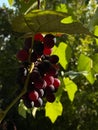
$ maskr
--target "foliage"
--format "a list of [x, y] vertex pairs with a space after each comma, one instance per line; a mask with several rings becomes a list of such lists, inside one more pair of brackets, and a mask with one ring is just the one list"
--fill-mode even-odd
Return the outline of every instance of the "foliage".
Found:
[[[42, 108], [38, 109], [33, 108], [31, 109], [27, 109], [22, 102], [18, 100], [8, 112], [8, 110], [4, 119], [6, 120], [8, 119], [14, 121], [16, 125], [18, 130], [25, 129], [27, 130], [29, 125], [29, 129], [39, 130], [43, 129], [48, 130], [58, 130], [62, 129], [67, 130], [81, 130], [85, 129], [88, 130], [92, 129], [94, 130], [98, 129], [98, 118], [97, 120], [98, 112], [98, 87], [98, 69], [97, 65], [98, 59], [98, 41], [93, 35], [93, 34], [97, 35], [97, 14], [94, 15], [94, 12], [97, 7], [97, 1], [86, 0], [84, 1], [62, 1], [54, 0], [56, 1], [47, 0], [41, 1], [40, 10], [36, 11], [29, 11], [38, 7], [35, 0], [32, 1], [32, 6], [31, 6], [31, 1], [26, 4], [26, 0], [19, 2], [15, 0], [14, 3], [18, 10], [19, 15], [16, 17], [16, 13], [9, 9], [5, 9], [1, 10], [1, 14], [0, 19], [2, 19], [2, 23], [0, 23], [1, 28], [0, 33], [0, 95], [0, 109], [5, 111], [7, 107], [21, 92], [21, 87], [16, 85], [17, 69], [20, 63], [17, 61], [16, 56], [17, 51], [22, 48], [25, 35], [27, 37], [37, 32], [47, 33], [51, 32], [56, 34], [57, 43], [53, 49], [53, 54], [59, 55], [59, 64], [60, 68], [59, 77], [61, 81], [61, 86], [58, 91], [56, 95], [56, 101], [53, 103], [46, 103]], [[92, 24], [92, 28], [89, 28], [89, 23]], [[93, 14], [95, 18], [91, 19]], [[13, 1], [8, 1], [12, 4]], [[42, 8], [45, 11], [41, 11]], [[92, 32], [87, 31], [89, 30], [92, 31]], [[62, 12], [55, 12], [60, 11]]]

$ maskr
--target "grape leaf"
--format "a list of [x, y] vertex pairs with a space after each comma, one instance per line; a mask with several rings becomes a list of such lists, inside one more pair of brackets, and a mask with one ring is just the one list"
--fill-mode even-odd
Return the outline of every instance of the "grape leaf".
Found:
[[57, 101], [56, 101], [52, 103], [47, 102], [45, 108], [45, 116], [50, 118], [50, 119], [53, 124], [56, 120], [58, 116], [62, 115], [63, 108], [61, 103]]
[[56, 54], [59, 58], [59, 62], [64, 69], [68, 68], [67, 67], [68, 62], [71, 57], [71, 49], [66, 43], [62, 42], [60, 42], [58, 47], [52, 48], [54, 49], [53, 54]]
[[78, 64], [77, 68], [78, 66], [78, 71], [87, 71], [87, 72], [86, 76], [85, 74], [83, 74], [88, 80], [91, 84], [93, 84], [95, 80], [92, 68], [93, 68], [93, 64], [91, 63], [93, 63], [92, 59], [89, 58], [89, 57], [82, 54], [81, 54], [78, 60]]
[[11, 7], [13, 5], [14, 1], [15, 0], [8, 0], [8, 1]]
[[63, 78], [63, 79], [65, 86], [64, 90], [67, 91], [68, 95], [70, 100], [73, 101], [74, 99], [75, 94], [77, 90], [77, 86], [73, 81], [68, 78]]
[[26, 113], [27, 109], [23, 103], [23, 101], [20, 101], [20, 103], [18, 107], [18, 111], [19, 115], [20, 115], [25, 118], [26, 118], [26, 115], [27, 111]]
[[24, 33], [32, 32], [34, 33], [38, 32], [47, 33], [51, 32], [54, 33], [58, 32], [63, 33], [74, 34], [78, 33], [79, 34], [86, 34], [91, 35], [89, 31], [84, 27], [83, 26], [81, 23], [77, 22], [68, 23], [68, 20], [67, 23], [61, 23], [61, 20], [68, 17], [69, 15], [66, 13], [55, 11], [51, 11], [47, 10], [43, 11], [37, 10], [35, 10], [28, 13], [29, 14], [23, 15], [17, 16], [17, 17], [13, 19], [12, 23], [12, 27], [14, 31]]

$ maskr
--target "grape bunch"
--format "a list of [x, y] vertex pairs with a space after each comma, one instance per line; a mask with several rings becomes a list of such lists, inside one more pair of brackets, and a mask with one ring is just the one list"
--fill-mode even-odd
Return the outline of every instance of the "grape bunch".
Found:
[[27, 88], [27, 92], [23, 95], [22, 100], [23, 98], [24, 103], [28, 108], [35, 107], [41, 107], [43, 104], [44, 100], [45, 100], [52, 103], [53, 102], [55, 101], [55, 94], [57, 91], [60, 85], [60, 81], [58, 78], [58, 74], [59, 68], [58, 64], [59, 58], [57, 55], [52, 55], [52, 48], [53, 48], [56, 41], [54, 35], [50, 34], [46, 34], [44, 37], [41, 33], [37, 33], [34, 37], [34, 39], [32, 42], [32, 37], [29, 37], [25, 39], [24, 46], [17, 54], [17, 59], [22, 63], [19, 69], [18, 78], [17, 80], [20, 86], [23, 87], [26, 79], [29, 72], [29, 68], [31, 63], [35, 64], [34, 65], [34, 67], [31, 73], [30, 74], [29, 82]]

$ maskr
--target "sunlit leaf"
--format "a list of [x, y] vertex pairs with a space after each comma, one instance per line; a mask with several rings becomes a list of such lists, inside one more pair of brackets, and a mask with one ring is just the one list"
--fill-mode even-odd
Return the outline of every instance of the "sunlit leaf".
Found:
[[73, 101], [75, 96], [75, 94], [77, 90], [77, 86], [73, 81], [68, 78], [63, 78], [63, 79], [65, 86], [64, 90], [67, 91], [68, 95], [70, 100]]
[[66, 4], [60, 4], [56, 6], [56, 11], [65, 12], [67, 13], [68, 11]]
[[[98, 36], [98, 28], [97, 24], [94, 28], [94, 35], [97, 36]], [[98, 44], [98, 38], [94, 38], [96, 39], [96, 43]]]
[[45, 116], [50, 118], [50, 119], [53, 124], [56, 120], [58, 116], [62, 115], [63, 108], [61, 103], [57, 101], [56, 101], [52, 103], [47, 102], [45, 108]]
[[59, 58], [59, 62], [64, 69], [68, 68], [67, 67], [68, 62], [71, 56], [71, 49], [66, 43], [62, 42], [60, 42], [58, 47], [55, 48], [54, 54], [56, 54]]
[[87, 71], [87, 72], [86, 76], [85, 74], [83, 74], [88, 80], [91, 84], [93, 84], [95, 80], [93, 73], [92, 67], [93, 69], [93, 63], [92, 59], [87, 56], [86, 56], [82, 54], [81, 54], [78, 60], [78, 71]]
[[90, 71], [92, 67], [92, 61], [89, 57], [84, 55], [85, 54], [81, 54], [78, 60], [78, 70], [81, 71], [87, 71], [85, 70]]
[[8, 1], [11, 7], [13, 5], [14, 1], [15, 0], [8, 0]]
[[83, 26], [81, 23], [75, 22], [67, 24], [63, 23], [61, 23], [61, 20], [68, 17], [69, 15], [65, 13], [61, 12], [54, 11], [50, 11], [46, 10], [44, 11], [34, 10], [36, 11], [32, 11], [25, 15], [17, 16], [12, 22], [12, 26], [14, 31], [23, 33], [32, 32], [36, 32], [34, 33], [39, 32], [46, 33], [47, 31], [47, 33], [51, 32], [55, 33], [56, 32], [63, 33], [74, 34], [78, 33], [79, 34], [86, 34], [90, 35], [89, 30], [84, 27]]
[[26, 118], [26, 115], [27, 111], [26, 113], [27, 109], [23, 103], [23, 101], [21, 99], [19, 106], [18, 107], [18, 111], [19, 115], [20, 115], [25, 118]]
[[64, 24], [70, 23], [74, 22], [73, 21], [72, 17], [70, 16], [61, 20], [61, 23], [66, 23]]

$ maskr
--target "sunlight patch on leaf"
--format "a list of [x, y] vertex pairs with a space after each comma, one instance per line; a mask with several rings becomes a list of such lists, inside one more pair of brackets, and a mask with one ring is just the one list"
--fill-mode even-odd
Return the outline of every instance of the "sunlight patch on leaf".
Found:
[[77, 86], [73, 81], [68, 78], [63, 78], [63, 79], [65, 86], [64, 90], [67, 91], [69, 99], [72, 101], [74, 100], [75, 94], [77, 90]]
[[68, 24], [68, 23], [72, 23], [73, 21], [72, 16], [68, 16], [68, 17], [61, 20], [61, 23]]
[[51, 122], [54, 123], [56, 121], [57, 117], [62, 115], [63, 108], [61, 102], [56, 101], [52, 103], [47, 102], [45, 108], [45, 116], [50, 118]]

